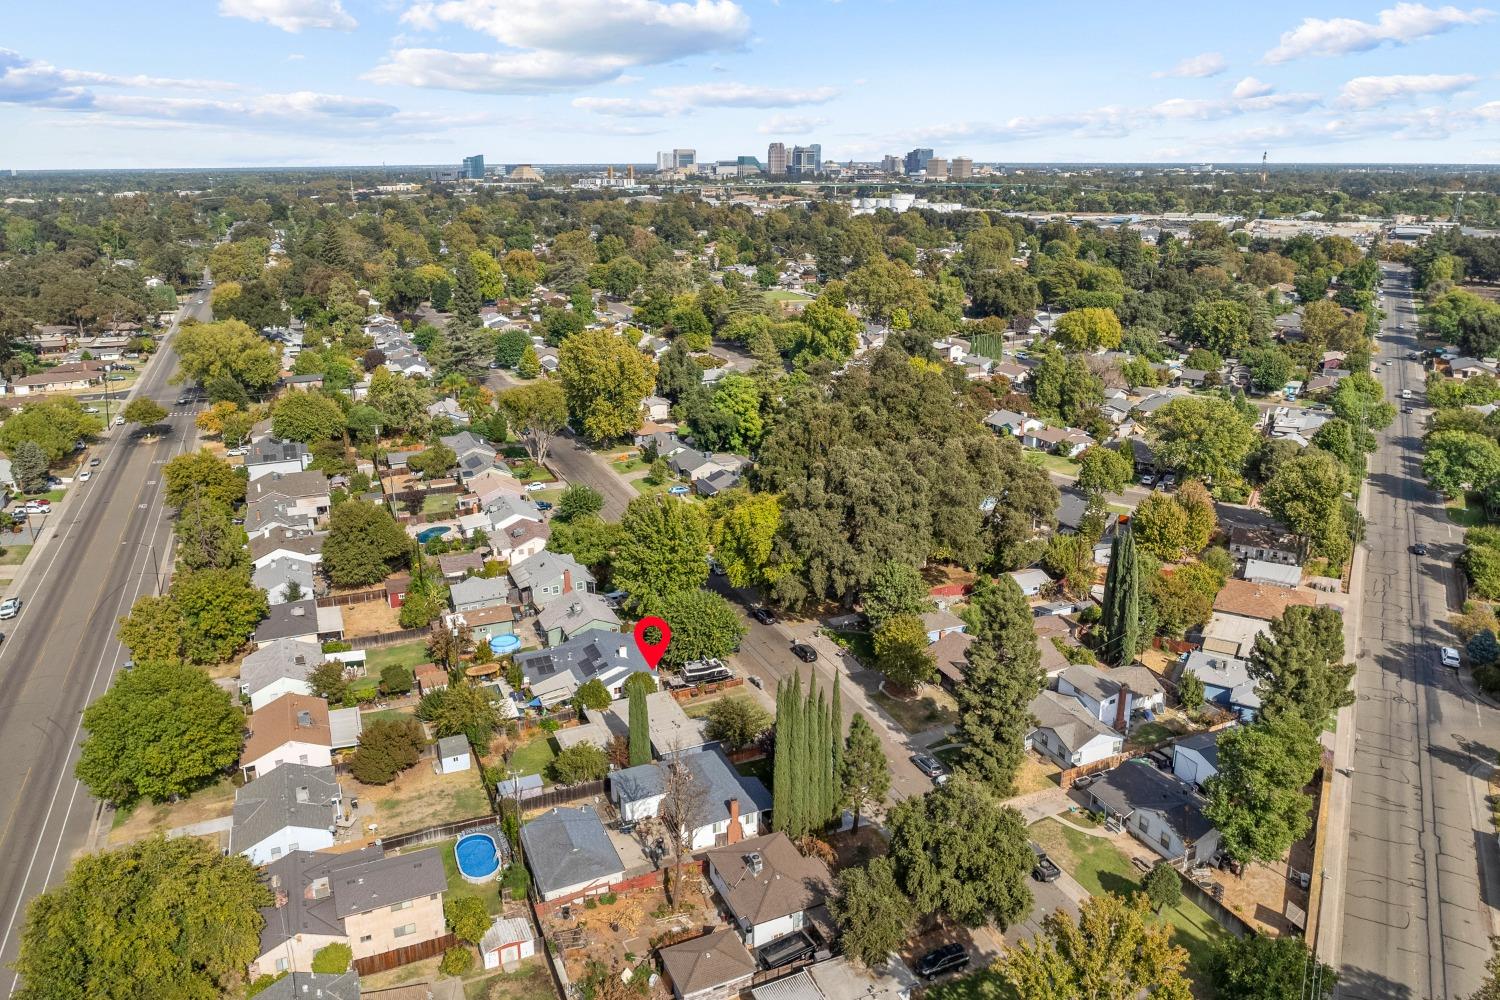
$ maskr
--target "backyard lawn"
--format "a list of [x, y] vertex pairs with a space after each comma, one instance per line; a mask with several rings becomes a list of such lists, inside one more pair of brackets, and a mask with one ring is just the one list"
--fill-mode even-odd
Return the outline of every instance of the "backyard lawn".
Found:
[[804, 292], [782, 289], [775, 289], [762, 292], [764, 296], [769, 302], [797, 301], [811, 301], [814, 297]]
[[378, 679], [381, 671], [390, 664], [399, 664], [411, 669], [430, 660], [425, 640], [419, 640], [411, 642], [369, 649], [366, 658], [366, 670], [369, 677]]
[[379, 680], [378, 676], [367, 676], [351, 681], [348, 685], [349, 692], [356, 696], [365, 695], [372, 696], [378, 694]]
[[758, 778], [768, 789], [772, 786], [773, 768], [773, 760], [768, 756], [735, 765], [736, 770], [741, 776]]
[[[1071, 829], [1052, 819], [1045, 819], [1030, 827], [1031, 837], [1050, 857], [1071, 874], [1093, 895], [1107, 891], [1126, 895], [1138, 889], [1141, 875], [1129, 858], [1107, 838], [1093, 836]], [[1173, 926], [1173, 942], [1185, 948], [1190, 956], [1189, 972], [1196, 980], [1204, 976], [1213, 945], [1227, 932], [1211, 917], [1195, 904], [1184, 898], [1177, 905], [1163, 909], [1161, 916]]]
[[549, 735], [544, 735], [517, 748], [512, 754], [509, 761], [509, 768], [523, 775], [541, 774], [546, 779], [545, 771], [558, 754], [552, 739]]
[[436, 514], [445, 514], [453, 512], [457, 505], [458, 493], [429, 493], [423, 500], [422, 512], [429, 515]]
[[349, 778], [346, 785], [349, 794], [374, 809], [375, 834], [388, 837], [437, 825], [476, 818], [490, 813], [491, 807], [478, 770], [472, 770], [444, 775], [436, 775], [430, 762], [424, 761], [402, 773], [390, 784], [382, 786], [365, 785]]
[[1155, 720], [1148, 722], [1142, 722], [1132, 728], [1130, 735], [1130, 741], [1133, 745], [1144, 746], [1151, 746], [1175, 738], [1187, 730], [1174, 720]]
[[212, 785], [175, 802], [154, 803], [147, 801], [139, 802], [132, 806], [116, 810], [113, 817], [109, 837], [109, 845], [116, 846], [132, 843], [176, 828], [226, 816], [232, 812], [236, 789], [232, 781], [225, 777]]
[[542, 960], [529, 960], [513, 973], [502, 972], [465, 981], [465, 1000], [552, 1000], [556, 995], [556, 990]]

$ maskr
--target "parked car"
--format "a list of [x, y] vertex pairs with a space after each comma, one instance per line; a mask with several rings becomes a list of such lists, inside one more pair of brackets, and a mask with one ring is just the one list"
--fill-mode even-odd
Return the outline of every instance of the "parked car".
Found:
[[949, 778], [949, 772], [946, 766], [939, 760], [933, 756], [922, 754], [915, 754], [910, 757], [911, 762], [925, 775], [932, 779], [934, 783], [940, 785], [946, 783]]
[[1175, 473], [1167, 473], [1161, 479], [1160, 484], [1163, 489], [1170, 489], [1176, 485], [1177, 478]]
[[1427, 553], [1426, 545], [1419, 543], [1410, 546], [1411, 553], [1418, 556], [1425, 556]]
[[1401, 393], [1401, 398], [1404, 400], [1410, 400], [1412, 397], [1411, 390], [1407, 389], [1403, 389]]
[[125, 422], [123, 416], [117, 416], [113, 422], [114, 426], [123, 426]]
[[105, 381], [116, 382], [121, 381], [125, 381], [127, 377], [121, 374], [110, 374], [105, 376]]
[[800, 660], [807, 663], [817, 662], [818, 658], [817, 650], [809, 645], [802, 643], [794, 643], [791, 648], [791, 652]]
[[16, 597], [9, 597], [0, 603], [0, 620], [6, 620], [16, 618], [22, 606], [22, 602], [20, 598]]
[[1156, 481], [1155, 475], [1151, 474], [1147, 474], [1140, 477], [1140, 485], [1144, 487], [1151, 487], [1155, 485]]
[[770, 625], [777, 623], [777, 617], [771, 610], [761, 607], [751, 609], [750, 614], [751, 618], [764, 625]]
[[535, 505], [540, 511], [545, 511], [553, 509], [553, 502], [538, 500]]
[[1074, 779], [1072, 787], [1076, 789], [1082, 789], [1086, 788], [1094, 782], [1097, 776], [1091, 773], [1082, 775]]
[[102, 459], [98, 457], [90, 458], [89, 465], [90, 468], [96, 468], [102, 463]]
[[932, 979], [940, 975], [957, 971], [968, 966], [970, 959], [963, 945], [955, 942], [935, 949], [925, 954], [915, 964], [914, 971], [924, 979]]
[[1046, 883], [1057, 880], [1061, 874], [1060, 868], [1042, 851], [1036, 849], [1036, 862], [1032, 871], [1032, 876], [1036, 881]]
[[679, 484], [671, 487], [667, 491], [670, 495], [679, 496], [688, 494], [691, 490], [687, 485]]
[[529, 492], [539, 492], [547, 489], [549, 484], [538, 482], [533, 482], [526, 485], [526, 490]]
[[[1441, 662], [1443, 666], [1457, 669], [1461, 664], [1461, 654], [1456, 648], [1450, 647], [1442, 647], [1440, 651]], [[0, 605], [0, 617], [6, 617], [3, 613], [3, 605]]]

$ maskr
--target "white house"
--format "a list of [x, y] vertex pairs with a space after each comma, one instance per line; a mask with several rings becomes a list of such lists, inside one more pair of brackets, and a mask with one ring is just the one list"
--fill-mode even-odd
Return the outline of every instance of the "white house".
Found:
[[267, 436], [252, 442], [244, 459], [244, 466], [250, 481], [275, 473], [289, 474], [305, 471], [312, 461], [312, 455], [304, 444], [294, 441], [286, 441]]
[[246, 784], [236, 792], [231, 831], [230, 853], [246, 856], [256, 866], [267, 864], [279, 857], [297, 850], [316, 851], [332, 847], [343, 801], [343, 793], [331, 768], [287, 763]]
[[1008, 574], [1019, 586], [1024, 596], [1030, 597], [1039, 596], [1042, 590], [1050, 586], [1052, 582], [1051, 577], [1043, 570], [1035, 568], [1013, 571]]
[[770, 811], [771, 803], [770, 793], [758, 779], [739, 776], [719, 749], [682, 754], [668, 761], [635, 766], [614, 773], [609, 776], [609, 797], [618, 807], [622, 819], [631, 822], [657, 817], [674, 808], [667, 801], [673, 782], [671, 767], [685, 768], [684, 787], [691, 789], [693, 812], [689, 841], [692, 851], [704, 850], [717, 844], [734, 843], [759, 835], [762, 814]]
[[467, 738], [459, 734], [439, 739], [437, 745], [437, 773], [448, 774], [466, 771], [471, 768], [470, 747]]
[[294, 638], [273, 640], [246, 655], [240, 666], [240, 692], [249, 698], [252, 712], [258, 711], [287, 694], [310, 696], [312, 692], [307, 678], [324, 660], [320, 644], [313, 640]]
[[1130, 665], [1106, 670], [1087, 664], [1071, 664], [1058, 678], [1057, 690], [1060, 694], [1073, 696], [1095, 718], [1122, 733], [1126, 732], [1132, 713], [1138, 709], [1158, 709], [1164, 706], [1164, 690], [1155, 676], [1146, 667]]
[[530, 922], [523, 917], [510, 917], [498, 916], [479, 944], [485, 970], [511, 966], [535, 954], [535, 943]]
[[1173, 747], [1173, 773], [1189, 785], [1203, 786], [1207, 780], [1217, 774], [1217, 745], [1221, 731], [1210, 731], [1191, 735], [1180, 740]]
[[241, 769], [248, 781], [264, 776], [283, 764], [302, 764], [314, 766], [332, 766], [332, 750], [355, 746], [362, 726], [357, 708], [329, 711], [325, 699], [297, 694], [285, 694], [246, 719], [247, 737], [240, 761]]
[[826, 864], [816, 857], [804, 857], [784, 832], [777, 832], [707, 852], [708, 877], [747, 948], [756, 949], [802, 929], [808, 922], [808, 911], [824, 904], [833, 892], [833, 878]]
[[1173, 776], [1163, 773], [1144, 759], [1136, 758], [1102, 774], [1087, 790], [1093, 808], [1117, 819], [1137, 839], [1167, 860], [1187, 864], [1210, 861], [1218, 851], [1220, 834], [1201, 812], [1202, 801], [1189, 786]]
[[1065, 769], [1089, 765], [1124, 752], [1124, 737], [1099, 720], [1074, 697], [1045, 689], [1029, 705], [1030, 712], [1037, 719], [1037, 726], [1027, 738], [1028, 745], [1051, 758]]

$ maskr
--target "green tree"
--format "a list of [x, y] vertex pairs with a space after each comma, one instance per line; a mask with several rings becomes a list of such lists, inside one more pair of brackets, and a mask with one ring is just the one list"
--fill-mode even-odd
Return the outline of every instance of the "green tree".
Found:
[[259, 623], [265, 618], [268, 609], [267, 594], [251, 583], [248, 572], [243, 569], [206, 569], [179, 574], [172, 583], [168, 594], [182, 616], [184, 653], [189, 662], [201, 664], [224, 662], [231, 659], [248, 641]]
[[1140, 503], [1131, 519], [1132, 532], [1141, 548], [1162, 561], [1173, 562], [1181, 559], [1189, 543], [1189, 529], [1187, 512], [1172, 495], [1154, 491]]
[[443, 908], [446, 926], [461, 940], [473, 945], [478, 945], [490, 928], [492, 921], [484, 902], [481, 898], [474, 896], [463, 896], [444, 900]]
[[412, 671], [402, 663], [390, 663], [381, 668], [379, 680], [379, 691], [384, 695], [403, 695], [408, 693], [413, 689], [414, 679]]
[[890, 560], [880, 566], [861, 595], [865, 613], [873, 628], [878, 628], [891, 618], [898, 616], [916, 616], [931, 609], [929, 587], [915, 567], [905, 562]]
[[1247, 345], [1253, 318], [1248, 307], [1242, 303], [1231, 299], [1205, 299], [1199, 301], [1193, 308], [1189, 322], [1192, 335], [1201, 343], [1223, 357], [1238, 357]]
[[1314, 728], [1296, 713], [1262, 717], [1253, 724], [1224, 730], [1219, 736], [1217, 773], [1208, 780], [1204, 815], [1221, 833], [1221, 849], [1238, 861], [1274, 861], [1283, 858], [1291, 845], [1304, 836], [1311, 825], [1311, 801], [1305, 790], [1320, 764], [1323, 753]]
[[1178, 685], [1178, 696], [1183, 708], [1190, 713], [1196, 712], [1202, 707], [1205, 697], [1205, 689], [1204, 682], [1193, 671], [1185, 671], [1180, 677]]
[[632, 767], [649, 763], [652, 759], [651, 743], [649, 733], [649, 713], [645, 691], [638, 685], [631, 688], [628, 698], [628, 764]]
[[180, 510], [191, 500], [200, 497], [211, 501], [228, 510], [245, 501], [246, 481], [244, 475], [210, 452], [205, 450], [181, 454], [169, 460], [163, 468], [164, 489], [163, 498], [168, 505]]
[[737, 649], [746, 631], [732, 605], [721, 595], [701, 588], [674, 592], [663, 599], [656, 605], [657, 612], [671, 624], [672, 632], [670, 644], [663, 657], [663, 662], [670, 666], [677, 667], [692, 661], [726, 657]]
[[513, 369], [518, 366], [527, 348], [532, 346], [530, 339], [524, 331], [518, 328], [511, 328], [501, 332], [496, 340], [495, 361], [504, 368]]
[[417, 717], [431, 725], [438, 740], [447, 736], [464, 735], [474, 747], [486, 747], [502, 721], [492, 696], [484, 689], [461, 683], [426, 694], [418, 704]]
[[332, 512], [323, 551], [323, 565], [335, 586], [357, 586], [377, 583], [385, 579], [397, 562], [409, 553], [410, 539], [384, 507], [367, 501], [349, 500], [336, 506]]
[[102, 419], [85, 412], [82, 404], [70, 397], [57, 398], [25, 404], [18, 413], [11, 413], [0, 427], [0, 446], [7, 454], [14, 455], [21, 443], [29, 441], [39, 445], [47, 455], [49, 461], [55, 463], [72, 453], [78, 440], [96, 436], [102, 429]]
[[1113, 349], [1120, 345], [1123, 332], [1120, 322], [1114, 311], [1108, 308], [1083, 308], [1070, 311], [1058, 318], [1053, 335], [1071, 350], [1090, 352], [1103, 349]]
[[345, 414], [336, 401], [320, 392], [304, 391], [292, 391], [283, 394], [271, 407], [272, 433], [279, 438], [307, 443], [342, 437], [346, 427]]
[[712, 504], [710, 536], [714, 556], [731, 585], [739, 588], [768, 585], [786, 569], [775, 564], [772, 557], [774, 542], [781, 523], [780, 499], [774, 494], [737, 489], [716, 498]]
[[337, 706], [343, 703], [348, 690], [348, 684], [345, 678], [343, 664], [338, 661], [328, 661], [317, 665], [307, 679], [313, 694], [323, 698], [332, 706]]
[[1089, 493], [1121, 493], [1133, 477], [1134, 471], [1133, 455], [1128, 448], [1115, 449], [1094, 446], [1085, 450], [1080, 457], [1080, 470], [1077, 482], [1079, 488]]
[[460, 977], [465, 975], [473, 968], [474, 958], [472, 951], [466, 947], [460, 946], [452, 946], [445, 951], [439, 964], [439, 971], [443, 976]]
[[579, 743], [562, 751], [550, 764], [551, 777], [561, 785], [570, 785], [602, 779], [609, 772], [609, 760], [604, 750], [590, 743]]
[[13, 477], [19, 489], [27, 493], [42, 492], [47, 486], [49, 467], [49, 456], [36, 442], [28, 440], [19, 443], [11, 452]]
[[516, 370], [519, 377], [523, 379], [530, 380], [538, 378], [542, 371], [538, 352], [533, 344], [527, 343], [523, 349], [519, 360], [516, 365]]
[[892, 684], [909, 691], [930, 680], [935, 669], [935, 660], [929, 649], [927, 630], [918, 616], [911, 614], [899, 614], [885, 620], [873, 633], [873, 644], [876, 666]]
[[840, 805], [853, 811], [853, 825], [856, 830], [867, 806], [883, 802], [890, 789], [891, 777], [888, 758], [879, 737], [861, 713], [856, 712], [853, 717], [840, 759], [839, 781], [842, 792]]
[[730, 750], [737, 750], [754, 742], [770, 728], [773, 721], [771, 715], [755, 701], [747, 697], [729, 697], [713, 702], [707, 711], [705, 733], [708, 739], [718, 741]]
[[608, 708], [613, 700], [607, 687], [598, 678], [594, 678], [577, 688], [573, 700], [575, 705], [587, 709], [598, 711]]
[[640, 406], [643, 399], [653, 391], [657, 367], [628, 339], [602, 329], [584, 331], [569, 337], [560, 345], [558, 374], [572, 420], [588, 439], [598, 441], [619, 437], [634, 431], [640, 425]]
[[600, 518], [590, 516], [567, 521], [553, 520], [551, 536], [546, 547], [551, 551], [572, 555], [580, 563], [598, 572], [609, 565], [621, 537], [621, 530], [618, 524], [604, 522]]
[[1348, 468], [1331, 454], [1319, 448], [1309, 448], [1283, 463], [1263, 489], [1261, 500], [1265, 507], [1295, 533], [1310, 540], [1325, 557], [1341, 562], [1352, 547], [1345, 515], [1344, 493], [1349, 484]]
[[76, 768], [77, 777], [98, 798], [126, 806], [142, 797], [160, 801], [196, 790], [237, 763], [243, 739], [244, 719], [238, 705], [201, 670], [178, 664], [145, 663], [119, 675], [109, 690], [85, 710], [82, 725], [87, 734]]
[[15, 969], [20, 980], [14, 996], [23, 1000], [53, 1000], [60, 997], [163, 998], [213, 998], [234, 992], [249, 964], [261, 953], [259, 934], [263, 921], [257, 910], [274, 902], [251, 862], [239, 855], [226, 856], [202, 838], [154, 838], [118, 850], [81, 855], [61, 883], [35, 898], [28, 908]]
[[152, 426], [160, 423], [166, 419], [167, 413], [166, 409], [152, 399], [142, 396], [129, 402], [124, 408], [121, 415], [127, 422], [137, 424], [143, 427]]
[[1019, 1000], [1073, 1000], [1084, 996], [1096, 1000], [1136, 1000], [1143, 995], [1158, 1000], [1192, 1000], [1192, 989], [1184, 974], [1189, 958], [1185, 949], [1172, 943], [1172, 926], [1150, 919], [1147, 901], [1138, 895], [1128, 900], [1107, 892], [1084, 901], [1077, 922], [1062, 909], [1043, 918], [1043, 934], [1009, 947], [994, 967]]
[[248, 564], [247, 537], [243, 528], [233, 523], [228, 511], [210, 500], [198, 498], [189, 501], [180, 511], [173, 527], [178, 542], [177, 556], [188, 569], [244, 569]]
[[[1244, 936], [1223, 935], [1216, 944], [1208, 965], [1209, 980], [1220, 1000], [1284, 1000], [1289, 997], [1305, 997], [1311, 1000], [1330, 1000], [1338, 979], [1336, 970], [1318, 961], [1302, 938], [1288, 934], [1273, 938], [1258, 934]], [[1469, 1000], [1494, 1000], [1494, 995], [1481, 992]]]
[[119, 639], [138, 662], [180, 664], [184, 657], [184, 624], [181, 612], [176, 603], [168, 595], [156, 596], [147, 595], [138, 598], [128, 615], [120, 620]]
[[1181, 875], [1169, 863], [1158, 861], [1142, 880], [1142, 888], [1151, 905], [1153, 912], [1159, 913], [1163, 908], [1176, 905], [1182, 897]]
[[1258, 689], [1265, 714], [1297, 714], [1317, 731], [1321, 731], [1336, 710], [1353, 702], [1354, 695], [1350, 687], [1355, 668], [1353, 664], [1341, 665], [1344, 649], [1342, 616], [1333, 607], [1289, 607], [1281, 617], [1272, 621], [1268, 633], [1257, 636], [1250, 655], [1249, 674], [1260, 682]]
[[506, 415], [512, 427], [518, 430], [529, 455], [536, 464], [541, 465], [545, 463], [552, 439], [567, 423], [567, 402], [562, 390], [553, 382], [539, 382], [532, 385], [518, 387], [502, 393], [497, 400], [499, 407]]
[[844, 952], [872, 970], [884, 967], [890, 954], [898, 950], [908, 939], [915, 923], [911, 903], [899, 889], [890, 858], [877, 856], [861, 867], [843, 868], [838, 875], [837, 892], [829, 902], [831, 911], [840, 928]]
[[972, 641], [966, 653], [965, 683], [958, 688], [959, 730], [964, 742], [962, 769], [1001, 795], [1008, 795], [1024, 756], [1024, 741], [1034, 722], [1028, 705], [1041, 691], [1045, 683], [1031, 610], [1021, 589], [1010, 576], [1002, 575], [995, 584], [981, 577], [972, 594], [970, 616]]
[[1104, 589], [1101, 623], [1104, 629], [1106, 646], [1104, 652], [1107, 660], [1116, 664], [1129, 664], [1142, 647], [1141, 610], [1142, 584], [1134, 537], [1133, 520], [1121, 525], [1112, 544], [1111, 558]]
[[629, 503], [621, 520], [621, 539], [613, 562], [615, 584], [630, 593], [633, 607], [645, 611], [659, 607], [671, 595], [700, 587], [708, 575], [708, 548], [706, 519], [701, 507], [669, 496], [640, 496]]
[[1424, 438], [1425, 453], [1422, 462], [1422, 468], [1432, 487], [1451, 497], [1461, 496], [1468, 490], [1484, 492], [1500, 479], [1500, 445], [1486, 435], [1455, 429], [1433, 431]]
[[1021, 814], [999, 803], [988, 791], [958, 775], [929, 793], [903, 800], [895, 809], [891, 821], [892, 832], [889, 855], [895, 867], [898, 884], [911, 899], [918, 915], [938, 912], [959, 923], [974, 927], [992, 919], [1004, 929], [1030, 911], [1033, 899], [1027, 884], [1035, 859]]
[[1257, 439], [1250, 421], [1233, 403], [1219, 398], [1203, 396], [1185, 396], [1173, 400], [1158, 410], [1150, 425], [1157, 442], [1157, 461], [1168, 468], [1175, 469], [1185, 477], [1215, 482], [1216, 487], [1238, 482], [1246, 460]]
[[586, 485], [580, 483], [571, 485], [566, 488], [559, 499], [553, 521], [569, 522], [579, 518], [598, 516], [602, 509], [604, 499], [599, 492]]
[[314, 954], [311, 965], [313, 973], [338, 975], [347, 972], [352, 961], [352, 949], [348, 944], [341, 942], [333, 942], [317, 950]]
[[407, 464], [409, 470], [419, 473], [426, 479], [443, 477], [457, 465], [458, 457], [452, 448], [440, 441], [429, 446], [418, 454], [409, 458]]

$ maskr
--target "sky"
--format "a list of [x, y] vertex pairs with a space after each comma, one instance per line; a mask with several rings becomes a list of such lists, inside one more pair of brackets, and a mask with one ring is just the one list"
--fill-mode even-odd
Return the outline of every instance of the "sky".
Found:
[[9, 5], [0, 39], [0, 169], [440, 164], [481, 152], [489, 163], [653, 162], [657, 150], [690, 146], [702, 160], [766, 155], [767, 142], [821, 143], [826, 160], [870, 160], [920, 146], [982, 162], [1248, 162], [1317, 162], [1488, 163], [1500, 161], [1500, 13], [1476, 6], [1405, 2], [1331, 3], [1219, 3], [970, 0], [377, 0], [56, 0]]

